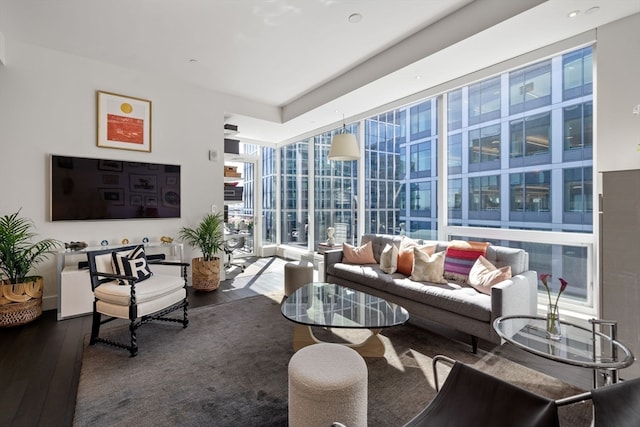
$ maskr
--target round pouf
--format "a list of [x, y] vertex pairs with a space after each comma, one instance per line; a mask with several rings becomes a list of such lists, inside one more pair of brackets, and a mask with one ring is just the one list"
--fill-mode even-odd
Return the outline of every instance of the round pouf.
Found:
[[319, 343], [300, 349], [291, 359], [288, 366], [288, 415], [290, 427], [326, 427], [338, 422], [350, 427], [367, 427], [367, 393], [368, 371], [364, 359], [354, 350], [341, 344], [327, 343]]
[[305, 261], [301, 261], [300, 263], [287, 263], [284, 267], [284, 293], [288, 298], [295, 290], [304, 285], [313, 282], [313, 265]]

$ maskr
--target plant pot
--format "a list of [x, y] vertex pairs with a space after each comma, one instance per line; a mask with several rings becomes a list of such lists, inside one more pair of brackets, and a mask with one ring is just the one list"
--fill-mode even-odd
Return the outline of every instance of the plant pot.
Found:
[[30, 322], [41, 316], [42, 310], [43, 277], [39, 276], [25, 278], [25, 282], [13, 284], [6, 280], [1, 282], [0, 297], [0, 327], [8, 327], [22, 325]]
[[220, 258], [213, 258], [212, 260], [206, 261], [201, 257], [192, 259], [192, 288], [197, 291], [212, 291], [218, 288], [220, 283]]

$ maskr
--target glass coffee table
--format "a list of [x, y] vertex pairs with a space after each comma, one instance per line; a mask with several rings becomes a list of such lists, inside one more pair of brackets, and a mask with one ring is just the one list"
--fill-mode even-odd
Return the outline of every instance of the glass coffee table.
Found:
[[[493, 326], [498, 335], [508, 342], [526, 351], [554, 361], [581, 367], [594, 369], [594, 388], [598, 386], [597, 375], [599, 370], [607, 371], [609, 382], [614, 383], [618, 380], [618, 370], [629, 366], [634, 362], [634, 356], [628, 348], [615, 339], [615, 322], [592, 320], [592, 329], [586, 328], [560, 320], [561, 335], [559, 339], [552, 339], [546, 330], [546, 318], [535, 316], [506, 316], [495, 319]], [[612, 337], [596, 330], [598, 324], [612, 326]]]
[[409, 320], [409, 313], [402, 307], [375, 296], [343, 286], [321, 282], [314, 282], [300, 287], [281, 303], [281, 311], [284, 317], [297, 324], [294, 331], [293, 344], [295, 351], [309, 345], [321, 342], [313, 333], [312, 327], [342, 328], [357, 329], [369, 329], [372, 333], [367, 339], [360, 343], [354, 344], [344, 344], [354, 349], [364, 357], [384, 357], [384, 344], [378, 335], [381, 329], [403, 324]]

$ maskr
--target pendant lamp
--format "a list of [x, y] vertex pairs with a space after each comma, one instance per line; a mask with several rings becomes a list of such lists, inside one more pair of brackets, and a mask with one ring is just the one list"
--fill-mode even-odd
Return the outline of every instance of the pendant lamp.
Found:
[[340, 133], [334, 135], [328, 156], [329, 160], [336, 160], [343, 161], [358, 160], [360, 157], [360, 152], [355, 135], [347, 132], [346, 125], [343, 121], [343, 127]]

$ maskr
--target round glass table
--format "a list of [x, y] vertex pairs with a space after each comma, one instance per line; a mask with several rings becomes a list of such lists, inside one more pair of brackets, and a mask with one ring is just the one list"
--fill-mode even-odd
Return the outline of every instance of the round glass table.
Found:
[[[631, 365], [634, 361], [634, 356], [626, 346], [610, 336], [596, 330], [595, 326], [599, 321], [593, 320], [593, 330], [560, 320], [560, 330], [561, 334], [559, 339], [552, 339], [546, 329], [546, 318], [535, 316], [518, 316], [502, 316], [495, 320], [493, 326], [498, 335], [506, 341], [528, 352], [562, 363], [594, 369], [594, 387], [597, 387], [597, 370], [603, 370], [610, 371], [611, 382], [617, 382], [617, 371]], [[602, 322], [612, 324], [615, 329], [615, 322]]]
[[391, 303], [382, 298], [335, 284], [320, 282], [314, 282], [302, 286], [281, 302], [281, 312], [285, 318], [297, 324], [295, 329], [293, 342], [295, 351], [308, 345], [320, 342], [313, 334], [312, 327], [360, 329], [367, 329], [371, 331], [371, 335], [362, 343], [348, 345], [366, 357], [383, 357], [385, 351], [384, 344], [378, 335], [381, 329], [403, 324], [408, 321], [409, 317], [407, 310], [397, 304]]

